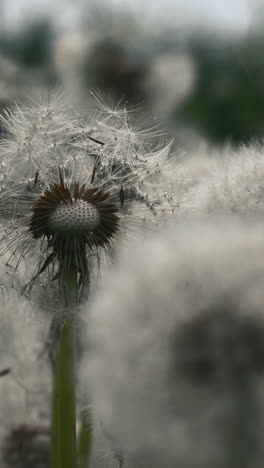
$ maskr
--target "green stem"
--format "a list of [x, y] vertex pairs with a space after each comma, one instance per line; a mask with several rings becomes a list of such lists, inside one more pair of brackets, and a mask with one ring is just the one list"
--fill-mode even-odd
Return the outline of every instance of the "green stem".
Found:
[[79, 468], [87, 468], [89, 463], [91, 453], [92, 439], [92, 420], [91, 409], [82, 412], [82, 414], [80, 431], [79, 435], [78, 448]]
[[[91, 456], [92, 446], [92, 426], [93, 428], [92, 419], [92, 413], [90, 408], [81, 412], [81, 417], [80, 428], [78, 438], [78, 459], [79, 465], [78, 463], [79, 468], [88, 468]], [[89, 271], [87, 270], [86, 274], [85, 293], [85, 298], [87, 299], [89, 293], [90, 285]]]
[[53, 390], [52, 413], [52, 417], [51, 440], [51, 468], [61, 468], [61, 460], [60, 455], [61, 451], [60, 444], [60, 435], [59, 412], [60, 405], [59, 398], [60, 394], [59, 385], [60, 381], [59, 377], [58, 360], [57, 358], [55, 365], [55, 368], [53, 374]]
[[65, 307], [63, 322], [59, 337], [59, 348], [57, 353], [54, 374], [54, 384], [52, 434], [52, 468], [77, 468], [76, 420], [75, 397], [75, 326], [74, 313], [78, 303], [78, 277], [76, 268], [73, 267], [67, 271], [67, 276], [62, 273], [60, 280], [61, 292]]
[[61, 468], [77, 468], [76, 423], [75, 398], [75, 329], [74, 324], [67, 321], [62, 328], [60, 336], [59, 361], [60, 397], [60, 414], [59, 421], [61, 438], [60, 436], [61, 458]]

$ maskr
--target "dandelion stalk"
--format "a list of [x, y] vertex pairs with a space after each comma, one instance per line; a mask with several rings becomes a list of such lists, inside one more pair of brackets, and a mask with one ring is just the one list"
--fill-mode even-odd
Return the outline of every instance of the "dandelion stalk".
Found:
[[68, 278], [65, 278], [65, 273], [61, 275], [60, 282], [62, 297], [65, 304], [65, 313], [64, 322], [59, 337], [59, 347], [56, 359], [54, 374], [54, 394], [53, 399], [54, 405], [53, 409], [52, 434], [54, 435], [52, 439], [52, 468], [64, 467], [67, 468], [77, 468], [76, 418], [75, 397], [75, 327], [73, 310], [76, 312], [78, 301], [78, 273], [76, 267], [72, 266], [68, 273]]
[[59, 377], [59, 387], [60, 391], [59, 398], [59, 430], [61, 435], [60, 439], [61, 464], [61, 468], [77, 468], [77, 454], [76, 431], [75, 389], [75, 378], [74, 374], [75, 368], [75, 330], [74, 323], [68, 322], [63, 326], [60, 335], [60, 339], [58, 359], [59, 363], [58, 367]]
[[61, 466], [61, 451], [60, 436], [61, 438], [60, 429], [59, 417], [60, 407], [60, 396], [59, 375], [59, 371], [58, 369], [59, 363], [57, 358], [54, 369], [53, 382], [53, 391], [52, 410], [51, 433], [51, 467], [56, 468]]
[[68, 280], [61, 274], [60, 283], [61, 294], [65, 307], [63, 325], [59, 335], [59, 344], [54, 366], [53, 381], [53, 396], [52, 419], [52, 425], [51, 432], [52, 436], [51, 453], [51, 468], [59, 468], [64, 466], [63, 458], [65, 453], [66, 460], [71, 460], [70, 466], [76, 466], [76, 420], [74, 379], [75, 357], [75, 343], [73, 314], [70, 321], [66, 310], [77, 307], [77, 274], [72, 267]]
[[81, 424], [78, 445], [78, 452], [79, 468], [87, 468], [90, 457], [92, 444], [92, 416], [90, 408], [89, 410], [83, 411], [82, 414]]

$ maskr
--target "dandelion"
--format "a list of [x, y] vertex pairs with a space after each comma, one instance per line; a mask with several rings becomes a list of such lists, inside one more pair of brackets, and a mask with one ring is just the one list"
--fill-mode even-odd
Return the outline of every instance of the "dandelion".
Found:
[[[55, 314], [59, 327], [59, 345], [54, 370], [55, 388], [54, 392], [53, 451], [52, 466], [75, 467], [76, 460], [75, 407], [74, 373], [76, 313], [81, 300], [87, 293], [90, 281], [90, 273], [101, 260], [104, 253], [108, 258], [121, 241], [123, 235], [147, 228], [155, 227], [166, 217], [166, 213], [172, 213], [175, 209], [173, 197], [163, 191], [155, 179], [162, 177], [161, 168], [169, 148], [154, 150], [149, 155], [149, 147], [145, 148], [142, 142], [126, 139], [126, 152], [124, 141], [119, 150], [114, 150], [114, 143], [123, 131], [115, 132], [114, 140], [108, 137], [103, 141], [105, 125], [100, 126], [96, 114], [90, 119], [100, 130], [99, 134], [76, 114], [64, 107], [57, 95], [43, 109], [43, 103], [35, 107], [30, 103], [28, 108], [17, 108], [4, 117], [9, 135], [3, 142], [0, 159], [1, 175], [0, 210], [2, 219], [0, 230], [0, 255], [8, 256], [6, 263], [16, 271], [23, 261], [27, 264], [28, 276], [23, 289], [30, 295], [33, 285], [40, 279], [48, 284], [58, 281], [61, 304]], [[63, 440], [58, 440], [57, 434], [63, 427]]]
[[[161, 186], [151, 179], [161, 174], [162, 167], [170, 149], [170, 145], [164, 147], [150, 153], [141, 142], [136, 143], [130, 139], [126, 118], [124, 118], [128, 138], [118, 147], [124, 131], [112, 124], [112, 131], [114, 138], [109, 140], [105, 131], [106, 124], [100, 126], [97, 117], [93, 117], [100, 128], [100, 132], [93, 129], [88, 130], [76, 116], [74, 123], [68, 118], [67, 110], [56, 95], [45, 109], [53, 120], [46, 122], [43, 116], [42, 102], [38, 108], [47, 126], [35, 119], [35, 108], [30, 110], [31, 102], [26, 110], [18, 108], [4, 118], [10, 136], [4, 140], [1, 146], [1, 176], [0, 211], [2, 219], [1, 236], [1, 253], [11, 250], [12, 256], [17, 258], [17, 264], [28, 257], [35, 257], [38, 265], [34, 274], [34, 279], [51, 266], [62, 262], [65, 269], [71, 262], [75, 263], [78, 273], [83, 279], [88, 269], [88, 258], [99, 257], [99, 251], [103, 248], [108, 254], [115, 241], [120, 235], [145, 226], [149, 227], [157, 225], [165, 212], [172, 212], [175, 208], [172, 197], [167, 196], [169, 193], [156, 188]], [[51, 276], [55, 276], [59, 271], [53, 271]], [[102, 142], [104, 135], [106, 143]], [[62, 260], [67, 255], [67, 261]], [[145, 138], [143, 133], [141, 140]]]
[[[89, 360], [84, 355], [82, 373], [85, 385], [92, 394], [95, 418], [100, 421], [106, 433], [110, 433], [114, 451], [121, 450], [127, 462], [139, 466], [169, 467], [180, 466], [196, 468], [241, 466], [246, 467], [261, 467], [263, 462], [263, 446], [262, 435], [264, 419], [263, 382], [264, 359], [263, 274], [263, 231], [261, 223], [249, 225], [233, 219], [205, 220], [186, 222], [146, 239], [143, 245], [133, 245], [123, 251], [119, 262], [113, 266], [99, 292], [88, 306], [90, 310], [87, 332], [90, 345]], [[111, 371], [114, 362], [115, 372]]]

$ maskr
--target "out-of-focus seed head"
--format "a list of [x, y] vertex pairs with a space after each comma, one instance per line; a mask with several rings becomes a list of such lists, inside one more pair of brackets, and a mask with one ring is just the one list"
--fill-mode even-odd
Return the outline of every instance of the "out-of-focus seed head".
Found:
[[261, 376], [264, 372], [264, 322], [253, 316], [241, 316], [234, 301], [230, 303], [219, 297], [219, 303], [212, 306], [211, 310], [201, 312], [193, 319], [187, 322], [173, 334], [173, 346], [175, 350], [174, 369], [175, 375], [182, 375], [182, 378], [193, 379], [194, 385], [224, 385], [232, 383], [239, 386], [243, 380], [244, 376]]
[[263, 187], [264, 165], [264, 148], [262, 143], [253, 143], [235, 150], [230, 149], [223, 154], [213, 177], [208, 179], [207, 186], [209, 187], [207, 201], [207, 209], [211, 212], [221, 212], [238, 214], [245, 217], [263, 217], [264, 207], [264, 191]]
[[264, 248], [262, 223], [249, 225], [233, 219], [209, 219], [178, 223], [175, 227], [123, 252], [120, 260], [105, 279], [105, 283], [89, 308], [88, 336], [91, 344], [89, 355], [83, 361], [83, 375], [93, 396], [96, 417], [111, 435], [114, 449], [122, 450], [126, 459], [137, 465], [171, 468], [175, 466], [194, 468], [228, 467], [238, 465], [248, 468], [261, 468], [263, 456], [264, 400], [264, 319], [263, 310], [264, 292], [263, 287], [264, 269], [263, 258]]

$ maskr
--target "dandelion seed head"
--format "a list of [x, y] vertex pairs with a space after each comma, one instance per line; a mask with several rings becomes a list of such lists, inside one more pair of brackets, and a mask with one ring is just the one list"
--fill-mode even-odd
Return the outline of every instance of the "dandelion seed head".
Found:
[[[102, 245], [110, 240], [118, 230], [118, 218], [116, 214], [118, 208], [112, 203], [105, 203], [108, 194], [98, 190], [98, 187], [86, 189], [84, 185], [74, 184], [72, 192], [65, 183], [63, 177], [60, 172], [60, 183], [53, 185], [38, 198], [33, 206], [30, 224], [30, 230], [36, 239], [44, 235], [49, 239], [53, 236], [53, 243], [61, 243], [64, 237], [70, 243], [70, 235], [72, 235], [72, 242], [76, 243], [79, 240], [78, 235], [83, 236], [87, 235], [87, 242], [90, 246], [98, 244]], [[86, 240], [82, 237], [82, 242]]]
[[[45, 272], [46, 282], [57, 277], [59, 264], [64, 256], [64, 267], [73, 262], [76, 266], [82, 282], [92, 265], [101, 263], [102, 254], [109, 256], [124, 236], [132, 236], [140, 230], [153, 229], [173, 213], [176, 206], [178, 211], [186, 204], [189, 181], [182, 181], [181, 175], [176, 181], [176, 198], [180, 187], [180, 204], [170, 193], [170, 188], [163, 190], [169, 175], [164, 172], [166, 161], [171, 145], [155, 146], [145, 134], [136, 130], [137, 138], [131, 138], [133, 123], [129, 121], [125, 110], [118, 115], [112, 115], [110, 120], [105, 111], [89, 113], [88, 122], [82, 117], [68, 109], [63, 96], [56, 96], [45, 102], [32, 103], [25, 107], [19, 105], [6, 116], [6, 126], [10, 129], [2, 145], [0, 156], [0, 214], [2, 221], [0, 229], [0, 256], [10, 253], [10, 262], [16, 270], [21, 261], [30, 263], [32, 282]], [[54, 113], [52, 125], [47, 124], [46, 131], [39, 130], [37, 115], [46, 115], [51, 108]], [[18, 136], [26, 129], [27, 143], [22, 150], [17, 147]]]

